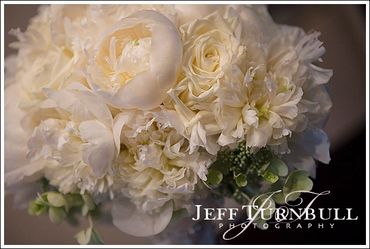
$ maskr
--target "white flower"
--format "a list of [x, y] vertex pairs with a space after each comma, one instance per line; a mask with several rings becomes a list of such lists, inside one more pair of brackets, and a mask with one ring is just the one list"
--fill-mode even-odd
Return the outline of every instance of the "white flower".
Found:
[[332, 76], [332, 70], [320, 68], [314, 64], [325, 52], [322, 42], [318, 40], [319, 33], [317, 32], [306, 34], [302, 29], [294, 27], [281, 26], [280, 31], [283, 35], [274, 39], [271, 43], [269, 59], [269, 66], [276, 74], [289, 79], [302, 89], [303, 93], [301, 101], [298, 104], [298, 108], [301, 118], [301, 124], [295, 129], [296, 131], [287, 142], [291, 153], [284, 156], [284, 158], [291, 167], [307, 170], [315, 178], [316, 167], [314, 159], [326, 163], [330, 163], [330, 156], [329, 151], [330, 145], [328, 137], [322, 128], [332, 105], [330, 98], [325, 85]]
[[89, 83], [96, 93], [102, 96], [112, 105], [119, 108], [130, 108], [149, 109], [157, 107], [163, 100], [166, 92], [175, 82], [178, 69], [181, 61], [182, 51], [181, 41], [177, 30], [170, 20], [161, 14], [155, 11], [143, 10], [135, 13], [123, 19], [104, 31], [100, 36], [100, 40], [96, 43], [94, 54], [90, 61], [88, 68], [89, 78]]
[[[330, 102], [324, 88], [315, 86], [327, 82], [331, 75], [331, 71], [318, 68], [311, 63], [320, 58], [324, 50], [318, 40], [316, 33], [307, 35], [302, 31], [274, 24], [264, 8], [245, 7], [227, 8], [223, 15], [216, 13], [188, 24], [180, 29], [188, 32], [183, 38], [186, 44], [194, 44], [188, 47], [185, 45], [184, 65], [183, 63], [184, 78], [168, 92], [172, 100], [165, 103], [170, 109], [172, 104], [185, 128], [182, 134], [190, 140], [190, 153], [199, 146], [206, 148], [209, 153], [214, 154], [218, 151], [219, 146], [233, 146], [238, 142], [245, 140], [248, 147], [260, 148], [266, 146], [270, 146], [278, 153], [289, 153], [288, 138], [295, 132], [301, 132], [307, 127], [308, 123], [317, 125], [322, 118], [330, 107]], [[218, 55], [228, 58], [227, 63], [221, 63], [218, 59]], [[225, 38], [219, 39], [219, 32], [225, 34]], [[230, 51], [230, 56], [225, 56], [224, 51]], [[210, 62], [206, 57], [208, 51]], [[322, 97], [314, 97], [316, 93]], [[217, 55], [215, 60], [213, 54]], [[204, 39], [205, 34], [209, 35]]]
[[[61, 192], [69, 192], [77, 188], [82, 192], [87, 191], [93, 194], [97, 194], [110, 192], [109, 187], [113, 184], [111, 166], [116, 155], [112, 129], [113, 122], [111, 114], [109, 110], [104, 104], [100, 103], [96, 96], [85, 90], [75, 90], [47, 91], [48, 101], [44, 104], [46, 108], [58, 108], [69, 114], [69, 116], [61, 115], [54, 118], [43, 120], [34, 132], [35, 142], [32, 137], [29, 142], [31, 159], [33, 159], [40, 153], [43, 158], [47, 158], [57, 163], [52, 167], [48, 167], [45, 174], [52, 184], [58, 186]], [[38, 139], [41, 139], [41, 143], [37, 144]], [[43, 129], [44, 124], [46, 129]]]
[[[172, 211], [181, 208], [193, 195], [199, 175], [204, 181], [207, 168], [211, 161], [209, 156], [200, 152], [189, 155], [186, 150], [188, 147], [187, 140], [176, 132], [176, 130], [166, 124], [159, 123], [155, 113], [130, 111], [119, 113], [115, 118], [115, 123], [114, 127], [116, 143], [120, 144], [120, 154], [115, 166], [117, 187], [120, 193], [131, 201], [125, 200], [116, 202], [113, 213], [114, 223], [124, 232], [138, 236], [146, 236], [155, 234], [163, 230], [167, 224], [156, 228], [150, 227], [143, 227], [149, 220], [153, 221], [160, 217], [168, 222], [172, 215]], [[122, 219], [122, 211], [131, 207], [136, 210], [130, 219]], [[124, 207], [121, 212], [119, 207]], [[163, 218], [163, 212], [167, 214]]]
[[197, 150], [198, 146], [203, 147], [210, 153], [215, 155], [219, 149], [217, 142], [217, 134], [221, 133], [222, 128], [217, 125], [217, 120], [211, 111], [217, 96], [215, 94], [220, 85], [220, 81], [224, 76], [227, 69], [231, 65], [240, 63], [244, 55], [244, 51], [245, 47], [240, 44], [241, 24], [238, 19], [227, 11], [224, 12], [225, 17], [219, 12], [215, 12], [205, 18], [196, 20], [181, 26], [182, 39], [184, 40], [183, 79], [173, 88], [168, 92], [173, 101], [174, 108], [176, 109], [184, 123], [185, 129], [184, 134], [190, 141], [190, 153]]
[[[10, 171], [7, 177], [8, 182], [12, 179], [11, 175], [17, 173], [19, 180], [25, 176], [30, 174], [29, 171], [34, 171], [37, 164], [37, 169], [42, 171], [46, 178], [63, 193], [68, 193], [74, 191], [88, 192], [92, 194], [109, 193], [109, 188], [112, 184], [112, 177], [110, 176], [111, 166], [116, 154], [112, 130], [112, 118], [108, 108], [97, 101], [97, 97], [83, 88], [78, 89], [72, 89], [55, 91], [50, 89], [44, 91], [48, 99], [42, 102], [39, 109], [29, 113], [23, 117], [24, 129], [33, 131], [27, 138], [27, 142], [22, 143], [28, 147], [18, 156], [25, 158], [23, 171]], [[11, 138], [6, 138], [7, 148], [13, 142]]]
[[28, 130], [24, 129], [22, 123], [25, 117], [26, 113], [19, 108], [20, 98], [20, 84], [12, 84], [5, 88], [5, 101], [4, 110], [5, 108], [4, 132], [5, 136], [4, 141], [5, 146], [4, 150], [5, 176], [5, 186], [8, 188], [17, 185], [19, 185], [23, 182], [31, 182], [42, 175], [42, 170], [47, 163], [39, 161], [41, 162], [30, 163], [27, 158], [27, 142], [31, 134]]
[[[81, 56], [75, 48], [69, 35], [71, 25], [67, 25], [73, 19], [74, 22], [79, 22], [84, 14], [84, 11], [77, 11], [72, 14], [68, 11], [68, 7], [58, 6], [40, 8], [39, 15], [33, 18], [25, 33], [21, 33], [19, 29], [10, 32], [17, 37], [18, 41], [11, 44], [11, 47], [18, 49], [16, 62], [12, 64], [16, 72], [13, 79], [19, 84], [23, 92], [22, 98], [20, 102], [21, 107], [29, 110], [33, 108], [37, 108], [38, 104], [47, 98], [43, 92], [43, 88], [59, 89], [64, 88], [76, 79], [80, 79], [79, 70], [81, 70], [78, 64]], [[74, 29], [75, 34], [80, 32]]]
[[331, 69], [323, 69], [314, 64], [321, 59], [321, 56], [325, 53], [325, 49], [322, 45], [322, 42], [318, 40], [320, 33], [316, 32], [306, 34], [301, 28], [282, 26], [280, 29], [283, 35], [274, 39], [271, 43], [268, 63], [270, 70], [281, 77], [288, 78], [298, 86], [302, 87], [303, 93], [302, 100], [299, 104], [300, 112], [304, 113], [307, 121], [316, 126], [320, 127], [325, 119], [332, 105], [331, 101], [324, 84], [328, 83], [333, 73]]
[[234, 18], [223, 18], [217, 11], [203, 19], [198, 19], [188, 24], [180, 27], [184, 43], [184, 51], [183, 68], [185, 75], [185, 79], [186, 83], [179, 83], [187, 86], [189, 93], [187, 98], [194, 103], [202, 102], [208, 96], [213, 94], [215, 89], [218, 85], [218, 80], [223, 77], [224, 73], [225, 67], [236, 62], [240, 58], [244, 51], [244, 47], [240, 43], [240, 23], [236, 22]]

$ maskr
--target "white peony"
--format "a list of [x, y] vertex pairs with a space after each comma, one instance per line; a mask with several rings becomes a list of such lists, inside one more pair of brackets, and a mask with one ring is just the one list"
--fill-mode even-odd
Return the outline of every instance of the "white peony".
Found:
[[181, 60], [182, 52], [181, 41], [177, 30], [173, 23], [163, 15], [154, 11], [144, 10], [135, 13], [119, 21], [103, 31], [94, 48], [94, 53], [90, 58], [87, 68], [88, 76], [88, 82], [95, 92], [100, 95], [108, 101], [108, 103], [118, 108], [129, 108], [150, 109], [156, 107], [162, 102], [167, 90], [174, 85]]
[[[67, 193], [75, 191], [86, 192], [93, 194], [104, 194], [112, 191], [108, 188], [112, 185], [111, 166], [116, 154], [112, 130], [113, 120], [109, 109], [103, 104], [96, 101], [96, 97], [83, 87], [77, 86], [81, 89], [70, 89], [56, 91], [49, 89], [44, 91], [48, 99], [42, 102], [39, 109], [28, 113], [23, 113], [23, 117], [17, 120], [16, 127], [21, 127], [26, 131], [30, 131], [22, 146], [26, 146], [17, 157], [23, 158], [22, 164], [15, 169], [7, 171], [6, 180], [10, 186], [26, 176], [33, 174], [37, 171], [42, 171], [46, 178], [63, 193]], [[12, 158], [13, 149], [9, 149], [11, 144], [15, 142], [13, 137], [7, 137], [6, 142], [7, 151], [6, 155]], [[15, 164], [11, 160], [7, 160], [12, 168]]]
[[86, 52], [91, 44], [91, 35], [88, 35], [95, 25], [86, 21], [86, 17], [89, 16], [89, 8], [85, 5], [53, 5], [40, 7], [38, 15], [31, 19], [31, 23], [23, 34], [19, 29], [11, 30], [11, 33], [17, 37], [18, 41], [9, 45], [18, 50], [17, 54], [12, 60], [8, 60], [8, 67], [12, 66], [13, 75], [6, 80], [17, 83], [22, 96], [18, 106], [24, 110], [34, 110], [39, 108], [39, 104], [48, 98], [43, 89], [52, 89], [57, 90], [66, 88], [71, 84], [78, 82], [87, 86], [87, 82], [83, 74], [84, 64], [86, 61]]

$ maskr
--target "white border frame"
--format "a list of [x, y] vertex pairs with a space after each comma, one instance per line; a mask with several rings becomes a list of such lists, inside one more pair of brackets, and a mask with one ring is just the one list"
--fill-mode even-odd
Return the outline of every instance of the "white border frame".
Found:
[[[348, 4], [353, 5], [358, 4], [362, 4], [366, 5], [366, 80], [366, 166], [366, 245], [104, 245], [100, 246], [94, 245], [21, 245], [4, 245], [4, 201], [5, 197], [4, 186], [4, 93], [3, 89], [4, 79], [4, 64], [5, 60], [4, 55], [4, 5], [11, 4], [46, 4], [50, 3], [57, 4], [87, 4], [87, 1], [24, 1], [1, 1], [1, 66], [2, 64], [1, 73], [1, 133], [1, 220], [1, 248], [76, 248], [77, 246], [81, 248], [138, 248], [199, 248], [226, 248], [224, 247], [233, 248], [369, 248], [369, 82], [369, 1], [299, 1], [299, 3], [292, 1], [219, 1], [215, 2], [203, 1], [186, 2], [180, 1], [144, 1], [145, 4], [210, 4], [249, 4]], [[135, 1], [130, 2], [126, 1], [94, 1], [94, 4], [139, 4]]]

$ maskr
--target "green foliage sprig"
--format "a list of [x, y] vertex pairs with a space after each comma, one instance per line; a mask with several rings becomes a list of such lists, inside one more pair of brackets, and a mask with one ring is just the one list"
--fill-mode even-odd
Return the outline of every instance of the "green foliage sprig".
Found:
[[59, 192], [52, 186], [48, 182], [44, 177], [41, 181], [42, 187], [44, 192], [38, 193], [37, 197], [29, 202], [28, 213], [31, 215], [39, 216], [47, 213], [51, 222], [58, 224], [62, 223], [65, 220], [74, 225], [78, 224], [76, 214], [80, 214], [83, 216], [88, 218], [89, 222], [89, 226], [87, 229], [83, 230], [76, 235], [77, 241], [81, 244], [102, 244], [103, 242], [99, 235], [93, 227], [92, 218], [99, 215], [99, 210], [98, 205], [96, 205], [92, 197], [88, 194], [72, 193], [64, 194]]
[[[293, 191], [302, 190], [311, 190], [313, 185], [312, 181], [307, 172], [300, 170], [290, 170], [283, 160], [276, 155], [269, 147], [264, 147], [256, 151], [252, 151], [251, 149], [246, 147], [245, 142], [241, 142], [235, 149], [224, 149], [218, 153], [216, 161], [210, 166], [205, 184], [211, 189], [212, 193], [224, 197], [230, 197], [243, 204], [250, 202], [254, 196], [266, 193], [271, 191], [282, 190], [278, 195], [274, 196], [274, 200], [280, 205], [285, 201], [284, 198]], [[288, 201], [292, 201], [299, 197], [299, 194], [294, 194], [289, 196]]]

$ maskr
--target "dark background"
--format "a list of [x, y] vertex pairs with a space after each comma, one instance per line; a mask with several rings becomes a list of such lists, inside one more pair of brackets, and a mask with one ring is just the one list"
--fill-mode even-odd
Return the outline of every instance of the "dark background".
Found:
[[[275, 21], [282, 24], [287, 24], [302, 27], [305, 31], [316, 30], [322, 33], [321, 39], [327, 49], [322, 66], [334, 70], [334, 75], [329, 84], [329, 88], [333, 103], [333, 107], [325, 129], [329, 136], [332, 144], [331, 149], [332, 162], [328, 165], [319, 165], [314, 183], [314, 191], [319, 192], [330, 190], [331, 194], [317, 200], [314, 207], [324, 207], [353, 208], [353, 214], [359, 216], [359, 221], [338, 221], [333, 229], [301, 229], [282, 230], [271, 229], [264, 231], [252, 229], [231, 242], [240, 244], [365, 244], [365, 170], [368, 166], [365, 161], [366, 153], [365, 140], [366, 136], [365, 127], [365, 98], [366, 94], [365, 83], [365, 5], [270, 5], [269, 10]], [[8, 196], [5, 200], [5, 244], [75, 244], [74, 236], [81, 228], [71, 227], [65, 223], [58, 226], [50, 223], [47, 216], [37, 217], [29, 216], [25, 210], [18, 210], [13, 206], [12, 197]], [[5, 56], [15, 52], [6, 46], [15, 39], [6, 33], [12, 28], [20, 27], [23, 32], [27, 26], [28, 20], [37, 13], [37, 5], [5, 5]], [[151, 242], [144, 238], [137, 238], [123, 234], [112, 225], [99, 224], [97, 228], [105, 240], [106, 244], [146, 244]], [[218, 243], [225, 243], [219, 236]]]

